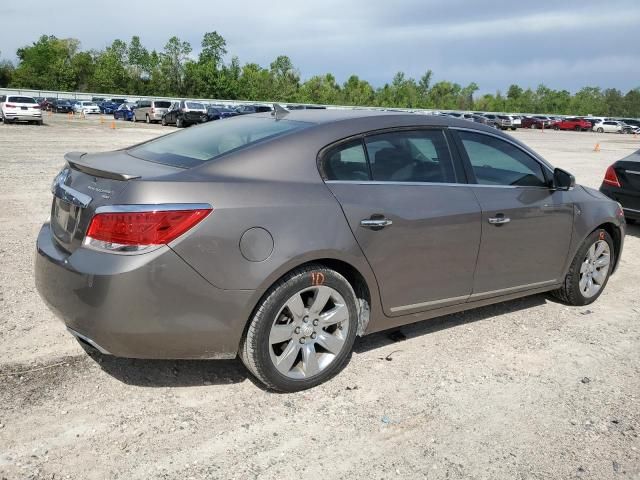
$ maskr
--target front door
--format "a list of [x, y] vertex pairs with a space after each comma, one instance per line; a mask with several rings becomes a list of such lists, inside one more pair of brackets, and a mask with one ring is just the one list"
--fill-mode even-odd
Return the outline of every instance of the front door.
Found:
[[491, 135], [460, 130], [459, 135], [467, 157], [470, 174], [477, 183], [472, 187], [482, 209], [482, 237], [471, 299], [494, 296], [527, 289], [539, 288], [561, 282], [572, 233], [574, 209], [566, 191], [557, 191], [549, 187], [549, 174], [544, 174], [545, 167], [537, 160], [516, 145]]
[[352, 231], [374, 272], [379, 286], [383, 308], [388, 315], [401, 315], [465, 302], [472, 291], [473, 276], [480, 240], [480, 209], [471, 187], [456, 183], [456, 176], [444, 132], [440, 130], [414, 130], [410, 131], [397, 131], [369, 136], [340, 145], [323, 156], [324, 173], [329, 187], [341, 204]]

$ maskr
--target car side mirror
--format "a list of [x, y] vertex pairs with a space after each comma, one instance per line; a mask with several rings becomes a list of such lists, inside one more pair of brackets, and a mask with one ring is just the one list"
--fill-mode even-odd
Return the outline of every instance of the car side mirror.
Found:
[[553, 187], [559, 190], [569, 190], [575, 186], [575, 177], [568, 172], [564, 170], [559, 168], [555, 168], [553, 176]]

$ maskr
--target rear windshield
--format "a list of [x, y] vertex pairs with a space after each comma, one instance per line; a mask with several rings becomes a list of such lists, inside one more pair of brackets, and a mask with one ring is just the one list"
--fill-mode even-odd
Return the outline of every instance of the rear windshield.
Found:
[[37, 103], [34, 98], [29, 97], [13, 96], [12, 97], [8, 97], [7, 102], [24, 103], [29, 104], [33, 104]]
[[263, 140], [275, 138], [289, 132], [302, 129], [311, 125], [305, 122], [278, 120], [267, 118], [235, 117], [221, 122], [212, 122], [196, 127], [191, 128], [153, 140], [129, 150], [131, 155], [138, 158], [163, 164], [181, 167], [191, 167], [216, 158], [226, 153], [241, 149]]
[[155, 101], [154, 104], [155, 108], [169, 108], [171, 104], [171, 102], [167, 101]]
[[199, 109], [203, 110], [204, 109], [204, 105], [202, 103], [192, 102], [186, 102], [186, 104], [187, 108], [192, 109]]

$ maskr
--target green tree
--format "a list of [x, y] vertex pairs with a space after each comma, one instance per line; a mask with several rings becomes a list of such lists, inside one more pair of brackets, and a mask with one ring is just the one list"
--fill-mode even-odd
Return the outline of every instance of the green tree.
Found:
[[10, 61], [6, 60], [2, 60], [0, 55], [0, 88], [8, 86], [11, 82], [12, 77], [14, 72], [14, 66]]
[[129, 76], [127, 72], [127, 45], [123, 40], [115, 39], [112, 44], [103, 51], [97, 54], [95, 62], [95, 67], [90, 84], [93, 91], [108, 93], [127, 93], [127, 88], [129, 84]]
[[164, 94], [169, 95], [178, 96], [184, 94], [184, 87], [185, 65], [192, 48], [188, 42], [180, 40], [177, 36], [172, 36], [165, 46], [163, 51], [160, 55], [159, 69], [161, 74], [160, 79], [163, 85]]
[[323, 76], [316, 76], [312, 77], [302, 84], [299, 89], [298, 100], [303, 103], [312, 103], [328, 105], [341, 103], [341, 91], [340, 87], [336, 82], [335, 78], [332, 74], [328, 73]]
[[375, 98], [375, 93], [373, 88], [366, 80], [362, 80], [356, 75], [351, 75], [343, 85], [342, 90], [342, 98], [341, 103], [346, 105], [365, 106], [370, 106], [374, 104]]
[[274, 89], [272, 95], [272, 100], [283, 101], [295, 101], [297, 95], [300, 82], [300, 73], [294, 68], [293, 64], [288, 56], [282, 55], [276, 58], [270, 65], [270, 72], [273, 77]]

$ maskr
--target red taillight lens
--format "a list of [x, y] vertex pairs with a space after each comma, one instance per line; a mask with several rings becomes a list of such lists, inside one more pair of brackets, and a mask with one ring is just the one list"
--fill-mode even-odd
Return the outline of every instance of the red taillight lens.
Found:
[[621, 186], [616, 173], [613, 167], [614, 166], [609, 166], [606, 171], [603, 181], [603, 183], [620, 188]]
[[[130, 212], [99, 213], [94, 216], [87, 231], [85, 243], [95, 246], [97, 242], [104, 248], [115, 250], [122, 246], [143, 246], [160, 245], [169, 243], [192, 228], [206, 217], [213, 209], [206, 209]], [[108, 246], [114, 245], [115, 249]]]
[[8, 108], [16, 108], [16, 105], [10, 104], [5, 104], [5, 107]]

